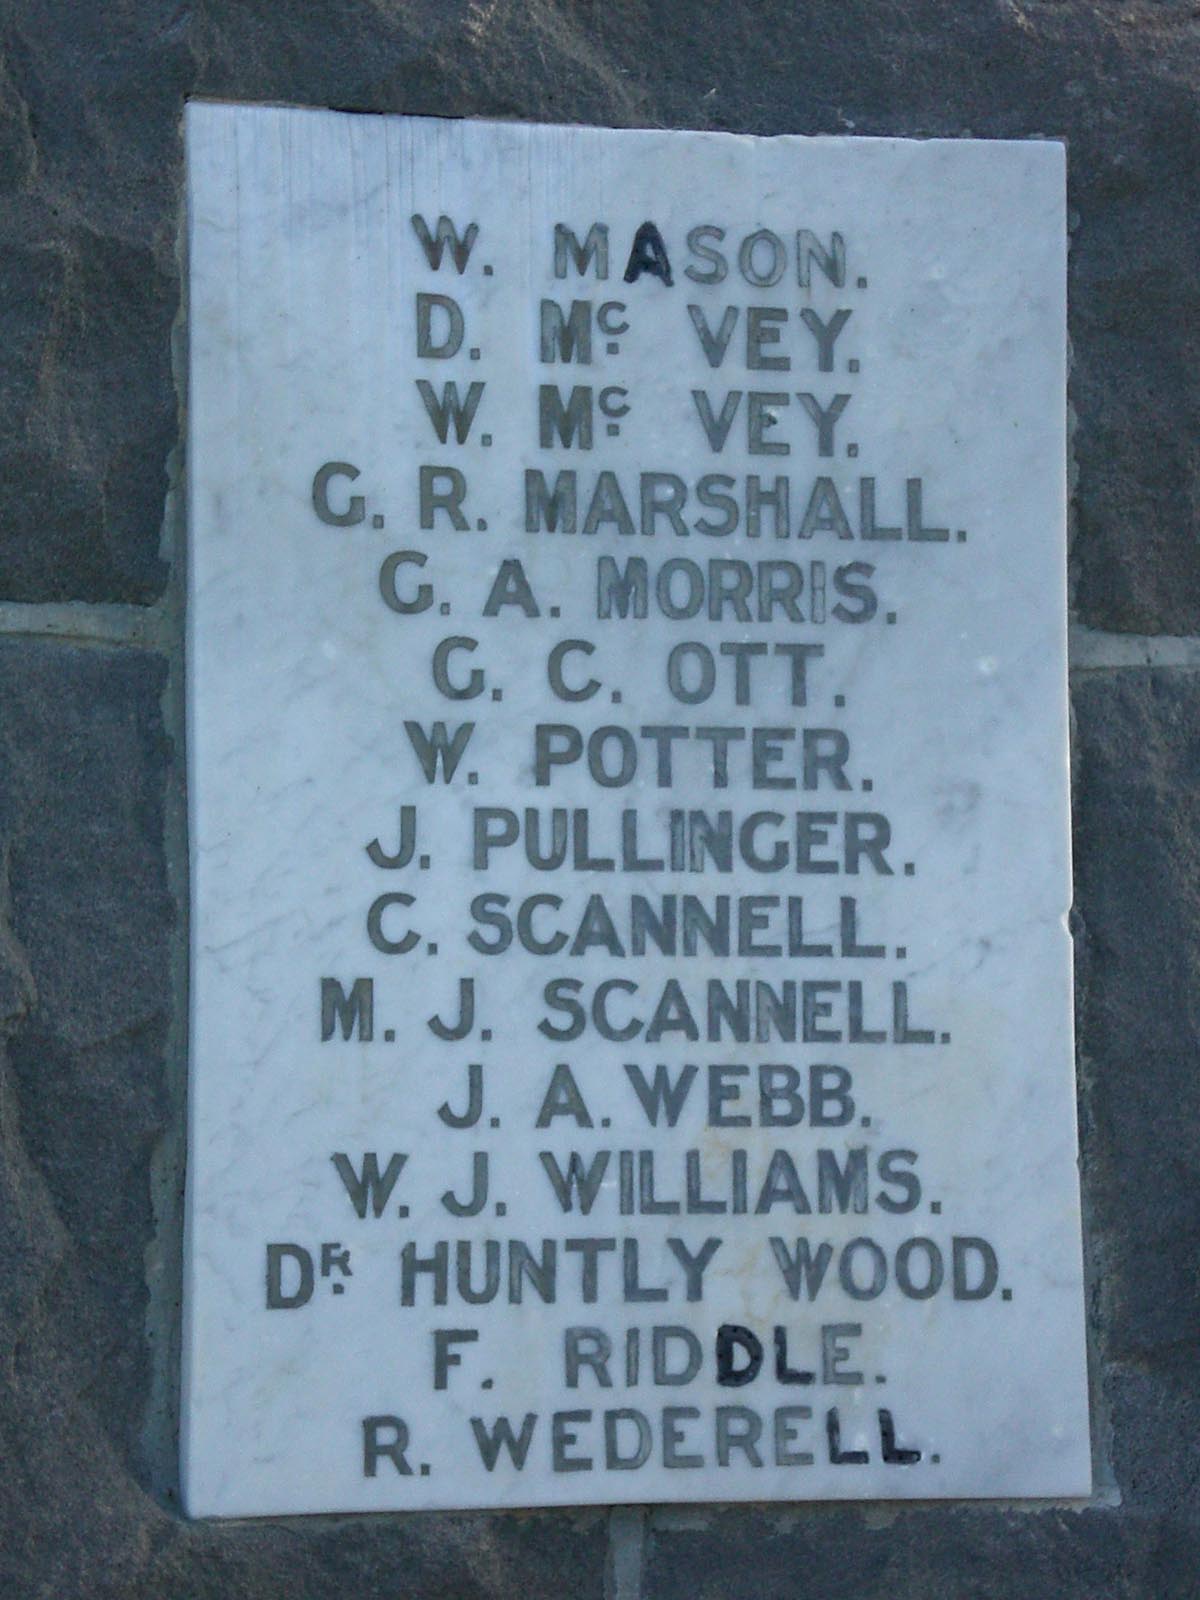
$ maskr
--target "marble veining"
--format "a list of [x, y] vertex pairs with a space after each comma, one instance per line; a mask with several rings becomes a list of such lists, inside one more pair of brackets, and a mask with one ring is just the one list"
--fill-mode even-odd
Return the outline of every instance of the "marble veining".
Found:
[[193, 907], [183, 1460], [192, 1516], [605, 1502], [1087, 1496], [1090, 1478], [1073, 1077], [1066, 695], [1064, 153], [1056, 143], [780, 138], [517, 125], [194, 103], [189, 109], [189, 750]]

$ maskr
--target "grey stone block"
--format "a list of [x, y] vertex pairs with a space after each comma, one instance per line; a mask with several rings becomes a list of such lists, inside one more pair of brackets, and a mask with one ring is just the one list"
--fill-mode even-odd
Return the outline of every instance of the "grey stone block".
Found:
[[1200, 675], [1185, 670], [1090, 673], [1073, 686], [1076, 732], [1075, 850], [1077, 937], [1080, 958], [1077, 1002], [1081, 1088], [1081, 1138], [1098, 1319], [1106, 1358], [1142, 1364], [1170, 1358], [1180, 1348], [1200, 1349], [1200, 1184], [1200, 1075], [1196, 1066], [1197, 1013], [1196, 978], [1200, 955]]
[[0, 499], [0, 598], [145, 602], [160, 594], [167, 574], [158, 549], [177, 406], [171, 371], [171, 330], [179, 295], [176, 243], [182, 152], [180, 109], [192, 69], [181, 14], [160, 3], [123, 4], [115, 11], [50, 0], [7, 7], [0, 19]]
[[752, 1509], [723, 1511], [700, 1527], [674, 1531], [656, 1522], [648, 1542], [644, 1600], [805, 1600], [809, 1597], [852, 1596], [854, 1600], [1105, 1600], [1184, 1600], [1193, 1597], [1200, 1544], [1195, 1528], [1167, 1516], [1123, 1523], [1104, 1511], [963, 1509], [934, 1507], [867, 1509], [828, 1507], [768, 1516]]
[[163, 796], [169, 753], [158, 707], [166, 666], [153, 656], [11, 638], [0, 639], [0, 986], [5, 1038], [0, 1043], [0, 1446], [12, 1469], [0, 1478], [0, 1591], [17, 1595], [72, 1591], [70, 1574], [90, 1545], [95, 1561], [132, 1558], [115, 1526], [144, 1496], [131, 1475], [148, 1395], [145, 1259], [152, 1237], [150, 1162], [167, 1120], [163, 1049], [171, 1004], [168, 955], [174, 920], [163, 856]]
[[1193, 1341], [1146, 1365], [1124, 1363], [1113, 1365], [1105, 1376], [1105, 1393], [1112, 1422], [1114, 1466], [1127, 1516], [1144, 1516], [1150, 1508], [1160, 1509], [1173, 1520], [1200, 1532], [1200, 1380], [1197, 1373], [1196, 1346]]
[[265, 1524], [199, 1525], [175, 1529], [142, 1578], [136, 1600], [225, 1600], [232, 1594], [301, 1600], [329, 1600], [343, 1596], [419, 1598], [423, 1600], [560, 1600], [564, 1596], [602, 1600], [606, 1520], [598, 1511], [535, 1514], [401, 1515], [351, 1519], [315, 1518]]

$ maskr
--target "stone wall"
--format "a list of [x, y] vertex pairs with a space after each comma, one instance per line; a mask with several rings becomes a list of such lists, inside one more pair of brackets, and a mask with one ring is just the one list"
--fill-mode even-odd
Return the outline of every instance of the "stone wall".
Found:
[[[1200, 426], [1200, 26], [1183, 0], [811, 0], [803, 6], [731, 0], [723, 6], [555, 0], [333, 0], [333, 4], [13, 0], [0, 13], [0, 1512], [0, 1595], [70, 1600], [411, 1595], [417, 1600], [608, 1595], [616, 1600], [801, 1600], [805, 1597], [1180, 1597], [1200, 1593], [1200, 1090], [1196, 1060], [1200, 794], [1200, 569], [1196, 538]], [[281, 1523], [187, 1524], [178, 1511], [175, 1431], [186, 1029], [186, 888], [178, 355], [181, 108], [194, 95], [433, 114], [777, 132], [1064, 138], [1069, 144], [1075, 493], [1072, 511], [1073, 668], [1079, 1101], [1097, 1489], [1090, 1507], [803, 1507], [293, 1519]]]

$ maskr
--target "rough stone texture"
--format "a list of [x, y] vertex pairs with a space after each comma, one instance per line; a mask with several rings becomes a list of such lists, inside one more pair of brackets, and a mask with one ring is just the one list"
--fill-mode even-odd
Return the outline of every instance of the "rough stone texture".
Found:
[[146, 1403], [148, 1364], [142, 1258], [152, 1235], [149, 1156], [168, 1115], [162, 1057], [170, 1006], [168, 952], [174, 917], [165, 886], [162, 797], [168, 750], [157, 707], [166, 667], [150, 656], [9, 638], [0, 641], [0, 991], [5, 1038], [0, 1091], [0, 1449], [6, 1462], [0, 1591], [38, 1594], [51, 1577], [69, 1594], [91, 1545], [125, 1564], [136, 1554], [121, 1538], [100, 1537], [99, 1519], [120, 1523], [123, 1505], [144, 1499], [129, 1471]]
[[1112, 1428], [1112, 1464], [1127, 1507], [1138, 1516], [1153, 1512], [1200, 1529], [1200, 1203], [1200, 1076], [1196, 1069], [1197, 1008], [1195, 976], [1200, 964], [1200, 674], [1192, 671], [1127, 671], [1086, 675], [1075, 687], [1077, 763], [1075, 846], [1082, 979], [1078, 1002], [1083, 1167], [1093, 1269], [1093, 1313]]
[[803, 7], [736, 3], [704, 9], [638, 3], [573, 5], [564, 0], [343, 0], [331, 7], [204, 0], [189, 7], [153, 0], [89, 7], [72, 0], [15, 0], [0, 27], [0, 474], [7, 487], [0, 555], [0, 598], [150, 601], [166, 581], [157, 553], [167, 451], [176, 428], [168, 332], [178, 302], [176, 243], [181, 157], [179, 111], [186, 95], [277, 100], [368, 110], [787, 132], [1066, 137], [1070, 145], [1072, 203], [1078, 215], [1071, 262], [1073, 396], [1079, 419], [1076, 559], [1078, 612], [1091, 625], [1137, 632], [1188, 633], [1200, 626], [1200, 561], [1193, 537], [1200, 458], [1200, 109], [1200, 34], [1191, 0], [1030, 0], [816, 0]]
[[1195, 1053], [1200, 1017], [1195, 978], [1200, 965], [1200, 934], [1195, 909], [1200, 898], [1200, 673], [1132, 671], [1090, 675], [1075, 687], [1078, 773], [1076, 808], [1077, 905], [1085, 931], [1086, 975], [1079, 1006], [1079, 1043], [1087, 1120], [1088, 1192], [1103, 1249], [1102, 1314], [1109, 1352], [1116, 1360], [1144, 1363], [1200, 1352], [1200, 1183], [1200, 1080]]
[[0, 526], [0, 594], [17, 600], [149, 601], [163, 588], [166, 570], [157, 557], [168, 453], [175, 437], [177, 404], [171, 372], [170, 328], [179, 302], [175, 242], [182, 153], [178, 112], [193, 69], [181, 15], [164, 6], [117, 5], [104, 7], [60, 3], [0, 8], [0, 479], [5, 489]]
[[[178, 307], [179, 116], [187, 94], [435, 113], [778, 131], [1067, 136], [1076, 224], [1071, 263], [1078, 480], [1075, 552], [1078, 612], [1093, 627], [1156, 633], [1200, 633], [1200, 548], [1194, 540], [1200, 371], [1198, 56], [1200, 36], [1192, 3], [1140, 0], [814, 0], [804, 8], [739, 2], [710, 8], [537, 0], [339, 0], [337, 5], [9, 0], [0, 18], [0, 599], [157, 602], [170, 576], [158, 548], [169, 453], [178, 440], [170, 332]], [[169, 893], [164, 832], [181, 728], [163, 726], [164, 660], [135, 649], [0, 636], [0, 1595], [18, 1600], [201, 1600], [231, 1595], [479, 1600], [573, 1596], [637, 1600], [637, 1561], [606, 1561], [603, 1513], [336, 1519], [205, 1526], [182, 1522], [173, 1497], [169, 1345], [178, 1233], [176, 1147], [181, 1109], [169, 1069], [183, 998], [172, 985], [185, 931]], [[1128, 670], [1084, 674], [1075, 685], [1081, 1130], [1099, 1462], [1110, 1462], [1120, 1503], [1034, 1513], [986, 1507], [655, 1513], [640, 1588], [649, 1600], [800, 1600], [804, 1597], [1159, 1600], [1200, 1594], [1200, 1083], [1195, 972], [1200, 968], [1200, 673]]]
[[1119, 1519], [1103, 1512], [906, 1509], [895, 1514], [826, 1507], [780, 1519], [753, 1513], [724, 1512], [703, 1525], [673, 1530], [655, 1525], [649, 1537], [644, 1592], [646, 1600], [804, 1600], [843, 1595], [860, 1600], [1101, 1600], [1194, 1600], [1200, 1547], [1196, 1528], [1171, 1518]]

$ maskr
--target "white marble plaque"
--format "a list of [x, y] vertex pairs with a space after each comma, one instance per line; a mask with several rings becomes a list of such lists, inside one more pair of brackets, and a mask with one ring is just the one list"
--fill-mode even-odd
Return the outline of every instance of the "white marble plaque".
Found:
[[1064, 152], [1055, 144], [782, 138], [476, 123], [199, 104], [188, 109], [192, 1014], [183, 1424], [186, 1506], [196, 1516], [605, 1502], [1085, 1496], [1091, 1483], [1073, 1084], [1065, 639]]

